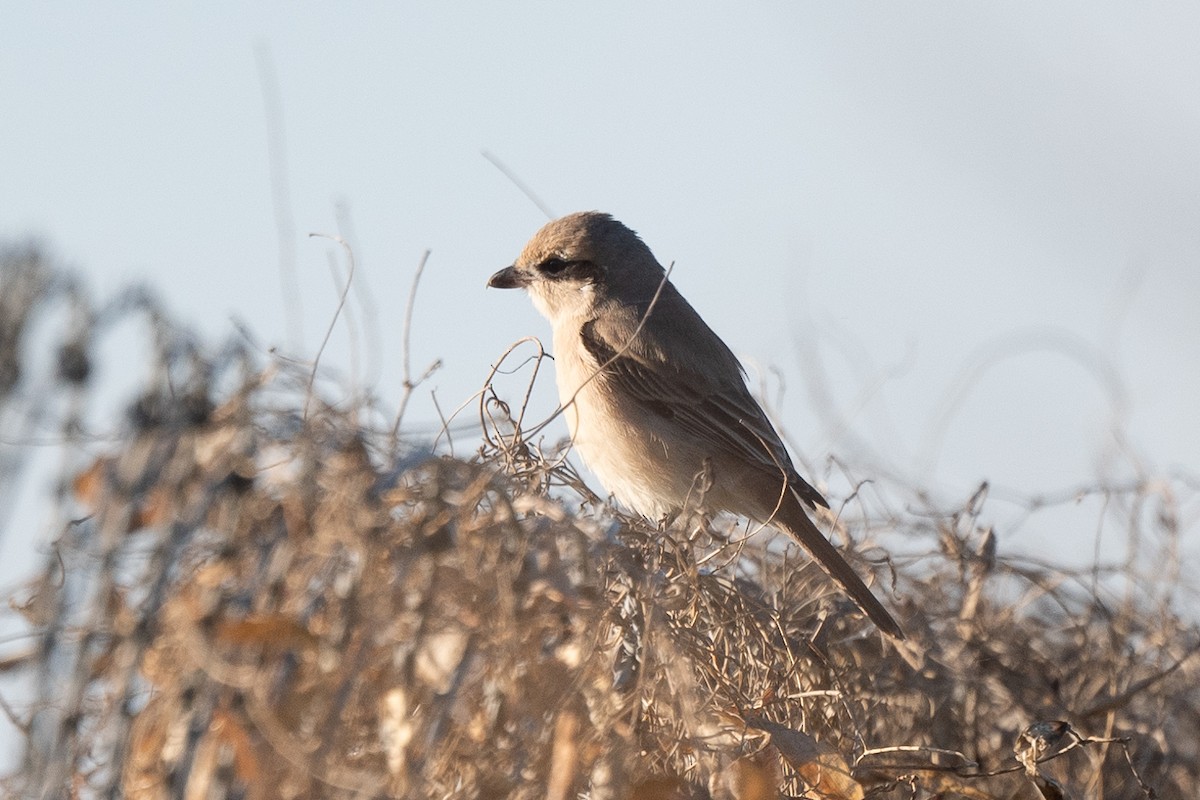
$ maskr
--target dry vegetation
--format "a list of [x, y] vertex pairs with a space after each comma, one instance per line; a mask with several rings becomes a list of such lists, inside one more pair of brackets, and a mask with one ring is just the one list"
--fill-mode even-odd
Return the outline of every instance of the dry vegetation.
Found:
[[[1006, 557], [986, 524], [985, 490], [957, 509], [934, 509], [915, 490], [891, 487], [916, 512], [873, 512], [861, 495], [849, 499], [867, 518], [853, 533], [905, 544], [902, 558], [859, 544], [858, 569], [874, 572], [910, 639], [897, 645], [881, 638], [792, 547], [761, 533], [688, 518], [664, 534], [592, 499], [567, 466], [518, 433], [520, 399], [483, 394], [484, 445], [472, 460], [451, 459], [396, 442], [388, 425], [364, 425], [365, 408], [331, 408], [311, 395], [309, 371], [228, 348], [210, 354], [172, 327], [143, 293], [97, 309], [32, 249], [11, 249], [0, 257], [0, 489], [8, 494], [50, 413], [65, 442], [82, 443], [78, 411], [88, 397], [90, 359], [108, 318], [144, 314], [150, 319], [158, 365], [117, 438], [70, 466], [43, 572], [13, 597], [36, 646], [9, 643], [4, 670], [31, 676], [32, 693], [3, 698], [26, 743], [23, 760], [6, 785], [12, 796], [171, 798], [463, 797], [596, 798], [881, 798], [1194, 797], [1200, 776], [1200, 633], [1170, 605], [1192, 595], [1168, 576], [1198, 491], [1179, 478], [1091, 489], [1106, 499], [1103, 522], [1162, 552], [1156, 575], [1142, 576], [1133, 564], [1075, 573]], [[26, 367], [35, 318], [70, 310], [56, 378], [38, 384]]]

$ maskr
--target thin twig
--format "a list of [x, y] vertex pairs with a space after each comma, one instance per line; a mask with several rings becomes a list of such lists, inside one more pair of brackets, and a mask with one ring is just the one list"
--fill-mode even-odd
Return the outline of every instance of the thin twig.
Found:
[[341, 237], [336, 235], [317, 233], [309, 233], [310, 238], [325, 238], [337, 243], [345, 250], [348, 260], [348, 268], [346, 280], [339, 295], [339, 302], [326, 330], [313, 362], [306, 389], [306, 396], [303, 414], [303, 418], [307, 421], [315, 381], [320, 361], [342, 310], [346, 302], [350, 287], [354, 277], [355, 263], [353, 251], [349, 244]]
[[529, 200], [545, 214], [548, 219], [554, 219], [556, 216], [552, 211], [540, 198], [536, 193], [496, 156], [488, 150], [484, 150], [480, 153], [515, 185]]
[[417, 293], [421, 278], [431, 253], [428, 249], [423, 252], [416, 269], [406, 304], [402, 332], [402, 352], [403, 392], [391, 433], [392, 450], [395, 449], [399, 436], [399, 432], [406, 409], [414, 390], [438, 369], [442, 363], [440, 359], [435, 360], [416, 381], [411, 378], [411, 331]]

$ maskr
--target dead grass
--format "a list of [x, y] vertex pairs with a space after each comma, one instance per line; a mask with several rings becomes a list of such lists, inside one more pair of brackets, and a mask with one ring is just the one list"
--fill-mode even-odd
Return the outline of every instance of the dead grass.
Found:
[[[462, 461], [403, 446], [389, 425], [363, 426], [361, 410], [323, 406], [305, 370], [280, 362], [262, 364], [230, 347], [210, 355], [175, 334], [156, 312], [159, 367], [119, 440], [73, 477], [59, 512], [64, 524], [38, 576], [14, 598], [38, 644], [3, 661], [6, 669], [34, 675], [34, 698], [7, 698], [27, 743], [23, 763], [6, 785], [17, 796], [166, 798], [471, 797], [573, 798], [1010, 797], [1192, 798], [1200, 781], [1200, 633], [1172, 608], [1192, 587], [1163, 584], [1198, 491], [1179, 478], [1090, 490], [1104, 494], [1106, 523], [1163, 550], [1162, 570], [1148, 577], [1131, 565], [1075, 572], [1007, 557], [986, 525], [986, 491], [954, 510], [922, 506], [918, 491], [899, 487], [916, 511], [869, 515], [862, 529], [906, 547], [893, 563], [878, 546], [859, 545], [858, 569], [875, 571], [910, 640], [898, 646], [880, 637], [797, 551], [767, 536], [691, 518], [665, 533], [606, 508], [519, 421], [525, 401], [486, 390], [480, 410], [486, 438], [477, 457]], [[0, 379], [0, 418], [9, 468], [20, 463], [13, 445], [28, 423], [23, 333], [41, 306], [71, 296], [61, 278], [28, 249], [0, 257]], [[73, 371], [63, 366], [54, 390], [68, 396], [86, 383], [91, 329], [84, 325]], [[34, 311], [13, 315], [8, 301]]]

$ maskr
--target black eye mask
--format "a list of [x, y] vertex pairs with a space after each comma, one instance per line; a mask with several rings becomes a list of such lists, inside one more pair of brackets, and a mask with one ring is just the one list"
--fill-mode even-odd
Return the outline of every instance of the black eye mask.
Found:
[[593, 262], [585, 260], [568, 260], [557, 257], [551, 257], [537, 264], [536, 269], [539, 274], [548, 279], [568, 279], [592, 281], [601, 275], [601, 269]]

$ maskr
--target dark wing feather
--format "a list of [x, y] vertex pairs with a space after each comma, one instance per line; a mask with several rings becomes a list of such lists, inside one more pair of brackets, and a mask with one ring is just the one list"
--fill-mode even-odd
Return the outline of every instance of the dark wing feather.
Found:
[[711, 449], [714, 456], [723, 455], [760, 468], [767, 474], [787, 473], [789, 486], [811, 507], [828, 507], [827, 501], [797, 473], [777, 433], [742, 381], [715, 380], [711, 377], [646, 358], [640, 348], [630, 346], [621, 351], [601, 335], [592, 321], [582, 326], [580, 334], [585, 348], [604, 369], [605, 378], [617, 386], [621, 396], [633, 399], [652, 413], [671, 419], [698, 442]]
[[[660, 342], [647, 335], [646, 340], [616, 343], [604, 336], [595, 319], [581, 327], [582, 344], [602, 368], [604, 379], [615, 384], [615, 392], [632, 399], [650, 413], [669, 419], [697, 441], [705, 443], [714, 456], [724, 455], [778, 477], [781, 470], [787, 474], [789, 489], [811, 507], [828, 505], [824, 498], [797, 474], [774, 428], [735, 371], [734, 381], [713, 379], [710, 371], [704, 371], [698, 358], [687, 359], [683, 366], [665, 363]], [[898, 639], [904, 639], [902, 630], [866, 585], [806, 515], [801, 505], [782, 502], [777, 508], [778, 522], [801, 542], [830, 575], [883, 631]], [[728, 360], [722, 372], [737, 361], [722, 343], [714, 356]], [[681, 343], [675, 340], [672, 351], [678, 353]], [[704, 326], [697, 316], [694, 322]]]

